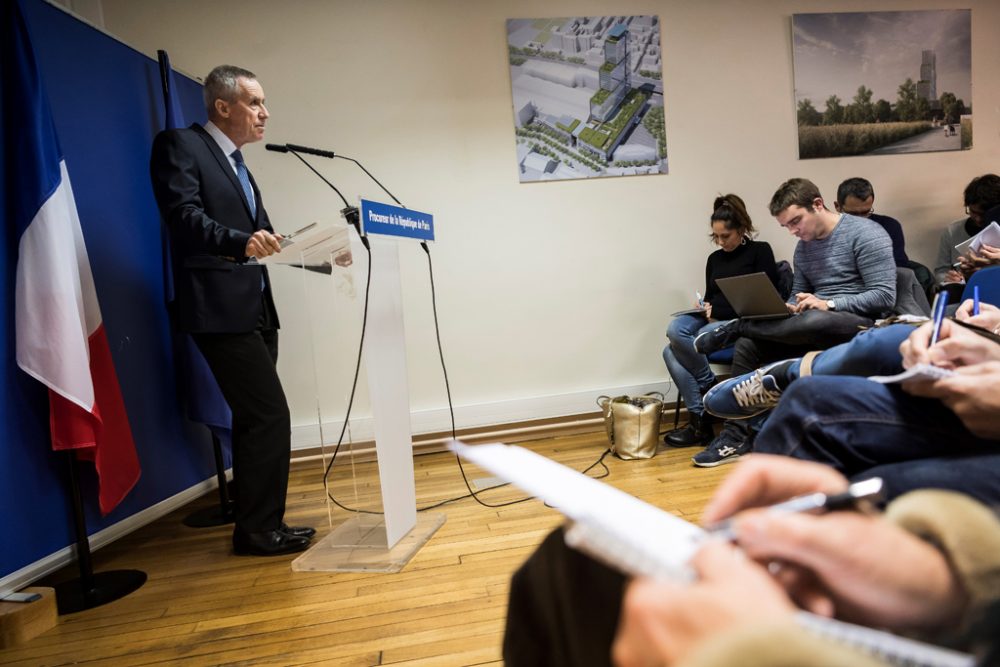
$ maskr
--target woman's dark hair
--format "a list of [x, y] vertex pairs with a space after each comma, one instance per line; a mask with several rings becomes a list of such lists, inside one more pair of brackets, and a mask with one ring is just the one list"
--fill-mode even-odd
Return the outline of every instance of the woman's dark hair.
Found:
[[744, 201], [738, 196], [733, 193], [717, 197], [714, 201], [710, 222], [722, 221], [727, 229], [738, 231], [742, 236], [751, 237], [755, 232], [752, 221], [746, 210]]

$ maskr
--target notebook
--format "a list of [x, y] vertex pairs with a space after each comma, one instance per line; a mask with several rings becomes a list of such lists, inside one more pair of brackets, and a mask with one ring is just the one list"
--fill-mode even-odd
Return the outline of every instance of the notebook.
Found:
[[983, 245], [988, 245], [994, 247], [1000, 247], [1000, 225], [993, 221], [977, 234], [969, 239], [955, 246], [955, 249], [960, 256], [966, 255], [971, 251], [980, 252]]
[[[565, 539], [569, 545], [628, 575], [690, 580], [695, 576], [687, 563], [708, 536], [705, 530], [624, 492], [524, 448], [497, 443], [471, 446], [454, 439], [447, 447], [463, 458], [530, 493], [567, 516], [573, 524], [567, 529]], [[973, 667], [975, 662], [972, 656], [896, 636], [889, 633], [813, 615], [807, 612], [798, 612], [795, 620], [807, 630], [825, 638], [851, 645], [894, 664], [931, 667]]]
[[953, 370], [941, 368], [928, 364], [918, 364], [900, 373], [889, 376], [869, 376], [868, 379], [882, 384], [900, 383], [910, 379], [931, 380], [935, 380], [950, 377], [956, 374]]
[[763, 271], [734, 277], [716, 279], [716, 283], [737, 314], [744, 319], [777, 319], [791, 316], [783, 300], [770, 280]]

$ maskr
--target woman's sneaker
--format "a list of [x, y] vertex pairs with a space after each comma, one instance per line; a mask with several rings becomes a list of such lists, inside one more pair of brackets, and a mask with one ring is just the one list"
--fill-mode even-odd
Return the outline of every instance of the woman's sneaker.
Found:
[[712, 442], [707, 448], [692, 458], [694, 465], [700, 467], [713, 467], [738, 460], [741, 456], [750, 453], [752, 449], [752, 437], [749, 437], [736, 428], [723, 428], [722, 432]]

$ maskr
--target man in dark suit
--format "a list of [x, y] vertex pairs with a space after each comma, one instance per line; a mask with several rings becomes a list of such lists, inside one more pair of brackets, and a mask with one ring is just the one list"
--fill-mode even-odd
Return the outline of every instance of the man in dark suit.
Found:
[[268, 115], [261, 86], [252, 72], [225, 64], [214, 69], [205, 80], [204, 91], [209, 123], [159, 133], [154, 140], [150, 164], [154, 194], [171, 239], [178, 325], [180, 330], [190, 333], [206, 359], [233, 414], [233, 466], [236, 504], [233, 548], [238, 555], [276, 555], [303, 551], [309, 544], [315, 529], [289, 527], [283, 522], [290, 456], [290, 413], [275, 366], [278, 349], [278, 318], [266, 269], [252, 261], [280, 251], [281, 235], [274, 233], [256, 185], [245, 166], [239, 149], [245, 144], [262, 140]]

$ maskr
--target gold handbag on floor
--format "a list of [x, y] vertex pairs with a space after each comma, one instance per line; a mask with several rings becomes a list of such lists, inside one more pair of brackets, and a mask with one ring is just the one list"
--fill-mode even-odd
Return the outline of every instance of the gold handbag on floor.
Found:
[[606, 429], [612, 452], [620, 458], [625, 460], [653, 458], [658, 448], [660, 423], [663, 404], [663, 394], [655, 391], [639, 397], [620, 396], [613, 398], [603, 395], [597, 398], [597, 404], [602, 408]]

